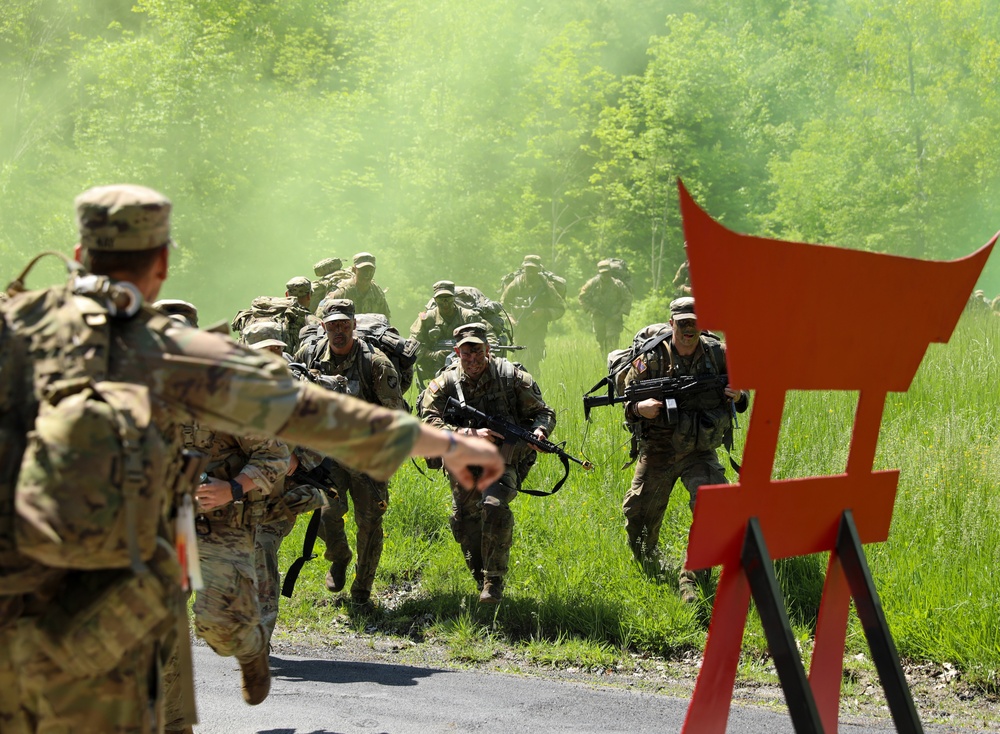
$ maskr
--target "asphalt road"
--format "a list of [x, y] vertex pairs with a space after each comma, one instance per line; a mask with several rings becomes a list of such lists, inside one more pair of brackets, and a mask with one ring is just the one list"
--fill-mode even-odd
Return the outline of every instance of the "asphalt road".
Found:
[[[401, 734], [437, 732], [503, 732], [507, 734], [538, 734], [546, 732], [607, 733], [680, 732], [688, 701], [662, 695], [498, 673], [276, 655], [271, 657], [273, 679], [270, 697], [258, 707], [246, 706], [241, 697], [239, 667], [233, 658], [220, 658], [206, 647], [196, 646], [193, 652], [201, 724], [195, 727], [196, 734], [333, 734], [376, 733]], [[795, 731], [787, 714], [734, 705], [730, 715], [728, 732], [739, 734], [790, 734]], [[878, 734], [895, 731], [891, 725], [878, 728], [841, 724], [840, 734]]]

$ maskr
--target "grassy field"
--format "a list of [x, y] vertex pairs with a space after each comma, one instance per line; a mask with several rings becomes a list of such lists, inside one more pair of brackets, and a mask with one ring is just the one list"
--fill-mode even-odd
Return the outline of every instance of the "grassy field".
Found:
[[[450, 498], [446, 481], [438, 471], [422, 475], [409, 463], [393, 478], [386, 524], [387, 539], [374, 594], [385, 599], [371, 618], [357, 623], [416, 638], [444, 640], [456, 659], [473, 661], [491, 658], [500, 644], [517, 646], [531, 660], [559, 665], [606, 665], [631, 654], [678, 656], [703, 648], [711, 606], [710, 596], [694, 606], [681, 604], [674, 583], [654, 584], [641, 573], [627, 548], [620, 506], [631, 479], [626, 434], [618, 407], [594, 410], [589, 426], [583, 420], [580, 396], [602, 375], [604, 361], [591, 337], [567, 333], [553, 336], [539, 379], [546, 399], [558, 412], [555, 440], [567, 440], [570, 453], [587, 455], [598, 467], [588, 474], [574, 466], [568, 483], [552, 498], [519, 497], [513, 505], [517, 522], [504, 603], [497, 609], [478, 609], [475, 586], [447, 526]], [[889, 396], [874, 468], [901, 470], [890, 540], [865, 548], [900, 655], [912, 660], [954, 664], [972, 684], [995, 691], [1000, 683], [1000, 497], [997, 492], [1000, 467], [1000, 317], [966, 313], [949, 345], [932, 345], [908, 393]], [[774, 473], [775, 479], [830, 474], [844, 471], [857, 395], [846, 393], [792, 393], [787, 401]], [[289, 633], [325, 636], [339, 610], [322, 583], [327, 566], [320, 558], [305, 566], [293, 600], [283, 600], [277, 636]], [[782, 561], [777, 569], [797, 638], [808, 656], [827, 558], [812, 556]], [[680, 570], [691, 518], [685, 489], [676, 486], [660, 537], [669, 560]], [[767, 664], [766, 641], [753, 611], [744, 637], [743, 676]], [[563, 470], [553, 457], [541, 457], [529, 478], [530, 487], [550, 488]], [[869, 653], [860, 624], [852, 612], [846, 654]], [[299, 553], [304, 521], [282, 547], [282, 569]], [[628, 326], [632, 330], [655, 318], [638, 310]], [[737, 432], [737, 454], [741, 453], [744, 431]], [[872, 370], [880, 368], [878, 354], [872, 354]]]

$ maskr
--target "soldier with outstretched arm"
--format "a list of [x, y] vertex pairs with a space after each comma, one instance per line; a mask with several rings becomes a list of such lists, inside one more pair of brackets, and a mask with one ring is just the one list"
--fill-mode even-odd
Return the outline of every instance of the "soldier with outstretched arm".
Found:
[[[235, 344], [227, 337], [186, 327], [150, 308], [167, 276], [171, 247], [168, 198], [142, 186], [115, 185], [90, 189], [75, 200], [80, 239], [74, 252], [87, 271], [75, 272], [66, 283], [32, 292], [16, 281], [0, 310], [0, 431], [5, 449], [0, 455], [0, 726], [4, 734], [50, 731], [109, 732], [154, 732], [162, 730], [164, 654], [171, 650], [169, 639], [187, 619], [175, 541], [180, 520], [178, 470], [181, 465], [182, 425], [193, 423], [237, 435], [253, 433], [314, 449], [384, 481], [411, 455], [441, 457], [451, 476], [469, 490], [497, 481], [505, 467], [490, 443], [422, 425], [413, 417], [295, 380], [282, 361]], [[162, 521], [140, 524], [128, 539], [124, 565], [67, 568], [22, 546], [12, 527], [27, 522], [13, 500], [31, 456], [22, 449], [41, 407], [66, 413], [53, 386], [80, 396], [88, 381], [135, 397], [134, 414], [148, 417], [148, 439], [137, 458], [128, 444], [126, 456], [139, 459], [141, 470], [80, 478], [112, 508], [126, 509], [83, 518], [96, 531], [104, 518], [110, 539], [135, 501], [156, 503], [139, 519], [158, 518]], [[58, 610], [58, 626], [50, 617]]]

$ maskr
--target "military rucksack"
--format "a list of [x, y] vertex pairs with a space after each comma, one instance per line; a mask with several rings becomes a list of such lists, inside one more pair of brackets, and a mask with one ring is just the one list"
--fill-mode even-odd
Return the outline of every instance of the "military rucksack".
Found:
[[[498, 302], [488, 298], [480, 289], [470, 286], [455, 286], [455, 298], [456, 304], [475, 312], [478, 318], [484, 322], [495, 336], [499, 344], [512, 344], [513, 330], [508, 316], [502, 305]], [[424, 308], [427, 313], [437, 310], [436, 304], [432, 297]]]
[[231, 328], [240, 335], [239, 340], [241, 344], [246, 344], [243, 334], [252, 323], [265, 321], [279, 323], [282, 327], [282, 340], [287, 346], [287, 351], [293, 353], [298, 349], [300, 333], [307, 323], [310, 312], [299, 305], [295, 297], [275, 297], [261, 296], [253, 300], [250, 308], [239, 311], [231, 322]]
[[613, 277], [619, 280], [630, 289], [632, 285], [632, 277], [627, 262], [620, 258], [608, 258], [611, 269], [611, 273]]
[[[567, 290], [567, 284], [566, 279], [551, 272], [544, 269], [540, 271], [540, 275], [554, 285], [555, 288], [561, 297], [565, 298]], [[507, 287], [515, 278], [524, 273], [524, 267], [519, 267], [516, 271], [506, 274], [502, 279], [498, 293], [502, 295], [504, 291]]]
[[135, 286], [84, 273], [79, 266], [60, 255], [75, 273], [65, 286], [24, 293], [23, 279], [39, 257], [34, 259], [7, 291], [13, 297], [0, 307], [0, 575], [0, 595], [29, 593], [64, 570], [128, 569], [143, 575], [158, 546], [159, 525], [163, 521], [167, 491], [179, 469], [169, 459], [168, 442], [152, 420], [152, 404], [147, 385], [109, 380], [111, 354], [115, 331], [128, 320], [142, 319], [154, 330], [165, 329], [173, 322], [144, 305]]

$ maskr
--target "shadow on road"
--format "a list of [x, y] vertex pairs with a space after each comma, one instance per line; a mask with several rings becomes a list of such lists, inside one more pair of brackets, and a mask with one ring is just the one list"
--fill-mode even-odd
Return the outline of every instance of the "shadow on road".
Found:
[[[298, 659], [288, 660], [272, 655], [270, 659], [272, 678], [293, 681], [310, 681], [336, 684], [366, 682], [389, 686], [413, 686], [417, 684], [418, 679], [429, 677], [433, 675], [452, 672], [448, 670], [379, 663], [345, 662], [325, 660], [304, 660]], [[281, 734], [280, 729], [267, 734]]]

